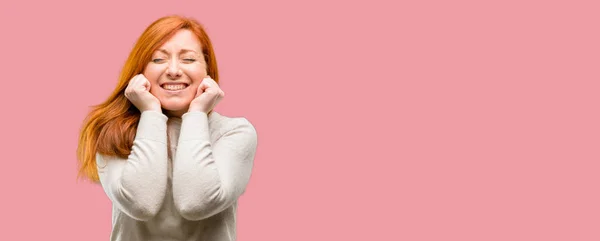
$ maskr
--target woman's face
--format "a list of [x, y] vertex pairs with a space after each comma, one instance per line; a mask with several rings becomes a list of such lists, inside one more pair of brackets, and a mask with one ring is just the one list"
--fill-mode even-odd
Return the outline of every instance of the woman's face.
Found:
[[183, 29], [178, 31], [175, 35], [153, 53], [151, 60], [147, 65], [143, 74], [147, 78], [151, 85], [150, 93], [158, 98], [167, 115], [180, 116], [188, 110], [190, 102], [194, 99], [198, 87], [200, 83], [207, 75], [207, 68], [205, 60], [202, 53], [202, 47], [196, 36], [190, 30]]

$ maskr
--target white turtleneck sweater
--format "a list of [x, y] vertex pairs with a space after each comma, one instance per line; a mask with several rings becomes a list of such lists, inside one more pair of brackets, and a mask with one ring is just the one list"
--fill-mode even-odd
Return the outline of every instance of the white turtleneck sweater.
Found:
[[116, 158], [97, 154], [96, 158], [101, 185], [113, 204], [111, 241], [231, 241], [236, 239], [236, 218], [237, 200], [244, 192], [250, 177], [257, 145], [257, 136], [255, 128], [247, 119], [240, 117], [227, 117], [213, 111], [208, 115], [202, 112], [188, 112], [180, 118], [168, 117], [161, 112], [145, 111], [141, 115], [131, 152], [127, 159]]

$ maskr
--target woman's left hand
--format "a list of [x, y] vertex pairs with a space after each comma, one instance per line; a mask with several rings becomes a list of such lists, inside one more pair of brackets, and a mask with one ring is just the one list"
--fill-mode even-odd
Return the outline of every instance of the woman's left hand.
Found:
[[193, 111], [199, 111], [207, 113], [213, 109], [221, 100], [224, 96], [224, 92], [220, 89], [217, 83], [209, 76], [206, 76], [202, 81], [199, 86], [195, 97], [190, 104], [188, 112]]

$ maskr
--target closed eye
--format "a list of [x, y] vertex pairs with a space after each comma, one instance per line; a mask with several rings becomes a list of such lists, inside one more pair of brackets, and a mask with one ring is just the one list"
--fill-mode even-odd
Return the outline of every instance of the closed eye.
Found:
[[164, 61], [164, 59], [156, 58], [151, 61], [155, 63], [160, 63]]

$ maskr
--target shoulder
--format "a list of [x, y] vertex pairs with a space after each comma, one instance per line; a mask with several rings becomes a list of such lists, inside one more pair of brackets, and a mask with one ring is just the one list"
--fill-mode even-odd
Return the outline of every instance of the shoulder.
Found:
[[244, 139], [252, 140], [257, 138], [257, 132], [254, 126], [247, 118], [239, 116], [230, 116], [224, 115], [213, 110], [208, 117], [209, 121], [209, 127], [212, 133], [216, 134], [217, 139], [225, 135], [230, 135], [234, 134], [238, 135], [242, 135], [245, 137]]

